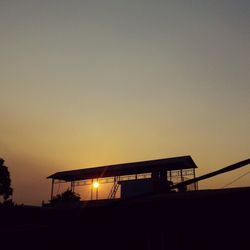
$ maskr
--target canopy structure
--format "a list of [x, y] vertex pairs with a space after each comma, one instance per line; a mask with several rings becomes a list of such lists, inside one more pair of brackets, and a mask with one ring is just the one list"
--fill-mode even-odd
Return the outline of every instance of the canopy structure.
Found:
[[[197, 167], [190, 155], [176, 157], [136, 162], [118, 164], [96, 167], [86, 168], [67, 171], [57, 172], [47, 177], [47, 178], [52, 179], [51, 195], [51, 199], [53, 198], [54, 184], [58, 184], [66, 182], [67, 183], [71, 183], [71, 190], [74, 191], [76, 187], [87, 185], [93, 185], [98, 179], [98, 183], [112, 183], [113, 185], [108, 196], [108, 199], [116, 198], [117, 190], [129, 183], [123, 182], [130, 180], [131, 185], [140, 185], [140, 189], [146, 189], [141, 187], [144, 186], [139, 184], [144, 182], [138, 179], [148, 179], [144, 181], [148, 184], [151, 180], [161, 182], [161, 181], [165, 182], [169, 181], [175, 184], [190, 178], [188, 177], [195, 178], [195, 170]], [[91, 201], [93, 196], [93, 188], [91, 188]], [[94, 189], [98, 192], [98, 187]], [[135, 189], [131, 186], [134, 191], [135, 194]]]
[[47, 178], [69, 182], [81, 180], [94, 179], [109, 177], [121, 176], [128, 175], [148, 173], [164, 171], [169, 171], [189, 169], [193, 169], [197, 168], [197, 167], [193, 160], [190, 156], [181, 156], [177, 157], [161, 159], [145, 161], [119, 164], [104, 166], [88, 168], [80, 169], [76, 170], [64, 171], [55, 173], [47, 177]]

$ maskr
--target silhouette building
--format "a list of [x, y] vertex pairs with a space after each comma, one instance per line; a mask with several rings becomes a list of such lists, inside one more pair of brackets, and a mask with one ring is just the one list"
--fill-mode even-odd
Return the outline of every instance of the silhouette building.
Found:
[[[70, 183], [71, 190], [74, 191], [77, 186], [92, 185], [97, 182], [101, 184], [108, 183], [112, 183], [112, 185], [108, 197], [105, 199], [112, 199], [117, 198], [117, 192], [120, 188], [120, 199], [129, 198], [135, 196], [154, 193], [166, 192], [171, 191], [171, 186], [195, 178], [195, 171], [197, 167], [191, 156], [182, 156], [178, 157], [169, 158], [145, 161], [119, 164], [81, 169], [58, 172], [51, 175], [47, 178], [52, 179], [51, 196], [51, 200], [54, 195], [55, 185], [63, 183]], [[184, 187], [178, 190], [197, 190], [198, 186], [197, 183], [193, 183]], [[91, 192], [91, 200], [93, 196]]]

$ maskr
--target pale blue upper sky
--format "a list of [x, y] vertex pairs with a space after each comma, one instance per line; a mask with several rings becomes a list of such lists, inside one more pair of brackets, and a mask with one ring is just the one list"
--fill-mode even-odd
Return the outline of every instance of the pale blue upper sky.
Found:
[[[204, 173], [249, 157], [250, 149], [250, 97], [250, 2], [241, 0], [233, 1], [198, 0], [194, 1], [135, 1], [104, 0], [96, 1], [36, 0], [8, 1], [0, 0], [0, 7], [0, 85], [1, 89], [0, 108], [1, 119], [0, 130], [0, 154], [9, 166], [12, 174], [16, 200], [21, 202], [38, 203], [43, 199], [48, 199], [49, 184], [44, 178], [55, 171], [90, 166], [191, 154], [200, 168], [199, 173]], [[209, 187], [220, 187], [235, 176], [231, 175], [207, 183]], [[238, 185], [250, 183], [250, 177]], [[38, 195], [34, 190], [40, 190]]]

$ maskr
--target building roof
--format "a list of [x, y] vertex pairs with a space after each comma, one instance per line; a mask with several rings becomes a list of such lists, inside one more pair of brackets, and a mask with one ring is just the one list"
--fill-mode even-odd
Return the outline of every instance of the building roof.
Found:
[[193, 168], [197, 168], [197, 167], [193, 160], [190, 156], [181, 156], [177, 157], [161, 159], [145, 161], [119, 164], [105, 166], [88, 168], [66, 171], [58, 172], [51, 175], [46, 178], [48, 178], [66, 181], [72, 181], [92, 179], [128, 175], [145, 173], [149, 173], [154, 171], [167, 170], [165, 171], [172, 170], [189, 169]]

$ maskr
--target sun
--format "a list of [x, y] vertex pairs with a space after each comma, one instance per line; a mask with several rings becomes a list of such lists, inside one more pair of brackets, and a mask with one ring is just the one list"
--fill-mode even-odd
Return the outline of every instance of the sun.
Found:
[[98, 181], [94, 181], [96, 182], [93, 182], [93, 188], [99, 188], [100, 185]]

